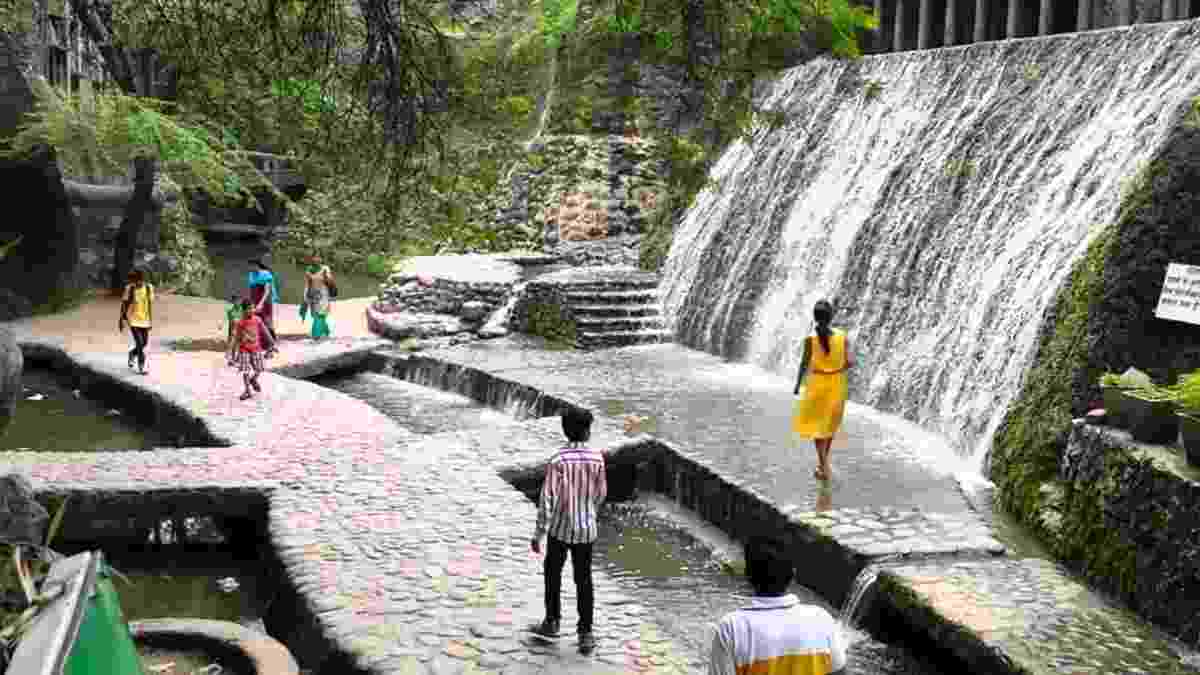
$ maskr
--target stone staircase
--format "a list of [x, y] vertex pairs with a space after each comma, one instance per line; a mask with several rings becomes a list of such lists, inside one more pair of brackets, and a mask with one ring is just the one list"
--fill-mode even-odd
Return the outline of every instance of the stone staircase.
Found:
[[565, 270], [531, 280], [525, 291], [536, 302], [552, 302], [561, 308], [564, 319], [574, 324], [576, 348], [588, 350], [665, 342], [672, 340], [662, 321], [658, 293], [659, 275], [624, 267], [591, 267]]

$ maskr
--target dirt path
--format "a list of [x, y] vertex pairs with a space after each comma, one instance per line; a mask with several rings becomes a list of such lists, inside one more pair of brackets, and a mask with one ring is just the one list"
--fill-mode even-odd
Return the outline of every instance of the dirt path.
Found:
[[[132, 347], [129, 332], [118, 332], [117, 328], [120, 300], [114, 297], [98, 297], [89, 300], [78, 308], [58, 314], [35, 317], [14, 322], [9, 325], [17, 334], [63, 340], [64, 347], [71, 352], [126, 352]], [[167, 294], [157, 297], [151, 343], [148, 352], [151, 356], [166, 349], [163, 343], [180, 339], [224, 338], [226, 303], [217, 299]], [[367, 328], [365, 310], [374, 298], [359, 298], [333, 302], [330, 322], [335, 338], [342, 339], [373, 337]], [[276, 329], [281, 337], [307, 336], [311, 325], [300, 320], [298, 305], [277, 305], [275, 309]]]

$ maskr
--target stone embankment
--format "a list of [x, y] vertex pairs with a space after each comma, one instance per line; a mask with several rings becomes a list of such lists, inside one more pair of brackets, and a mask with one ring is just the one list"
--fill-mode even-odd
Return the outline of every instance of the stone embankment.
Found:
[[461, 256], [428, 256], [411, 258], [383, 284], [377, 301], [367, 310], [368, 326], [372, 332], [393, 340], [450, 336], [453, 342], [472, 339], [490, 315], [503, 305], [514, 286], [522, 278], [522, 265], [515, 261], [528, 262], [530, 257], [470, 254]]
[[425, 345], [458, 344], [478, 338], [502, 337], [512, 330], [545, 337], [556, 342], [589, 349], [668, 341], [670, 336], [662, 324], [657, 296], [658, 276], [629, 266], [564, 268], [558, 258], [540, 254], [509, 253], [496, 255], [431, 256], [412, 258], [384, 284], [379, 297], [366, 312], [371, 332], [393, 340], [412, 338], [426, 339]]
[[1188, 465], [1180, 449], [1139, 443], [1125, 431], [1101, 426], [1090, 426], [1077, 419], [1059, 465], [1058, 481], [1053, 485], [1039, 516], [1056, 552], [1088, 578], [1089, 582], [1122, 599], [1144, 616], [1191, 644], [1200, 644], [1200, 532], [1197, 528], [1197, 506], [1200, 502], [1200, 470]]

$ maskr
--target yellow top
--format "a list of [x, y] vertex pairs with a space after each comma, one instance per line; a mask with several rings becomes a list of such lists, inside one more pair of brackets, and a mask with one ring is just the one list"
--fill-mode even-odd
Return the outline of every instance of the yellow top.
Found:
[[125, 313], [130, 327], [151, 328], [151, 304], [154, 298], [153, 286], [147, 283], [138, 288], [131, 284], [126, 286], [123, 296], [123, 300], [130, 303]]
[[846, 366], [846, 355], [845, 351], [846, 337], [845, 333], [838, 329], [833, 329], [829, 339], [830, 349], [827, 353], [822, 346], [819, 336], [815, 335], [810, 336], [810, 355], [809, 372], [821, 374], [831, 374], [844, 370]]

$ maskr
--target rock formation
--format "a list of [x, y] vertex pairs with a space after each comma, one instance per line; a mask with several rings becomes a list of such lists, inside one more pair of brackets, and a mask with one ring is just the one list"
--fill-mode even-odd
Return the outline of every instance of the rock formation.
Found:
[[22, 383], [23, 359], [22, 353], [12, 332], [8, 328], [0, 327], [0, 436], [8, 425], [14, 415], [16, 402], [21, 394]]

